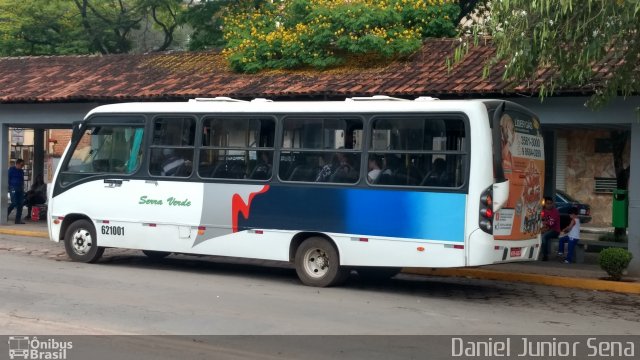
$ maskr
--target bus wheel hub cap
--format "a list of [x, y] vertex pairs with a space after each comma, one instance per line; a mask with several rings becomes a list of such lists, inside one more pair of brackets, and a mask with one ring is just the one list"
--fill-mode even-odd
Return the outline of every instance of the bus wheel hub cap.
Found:
[[317, 267], [321, 269], [324, 269], [327, 265], [328, 262], [324, 256], [318, 256], [315, 262]]

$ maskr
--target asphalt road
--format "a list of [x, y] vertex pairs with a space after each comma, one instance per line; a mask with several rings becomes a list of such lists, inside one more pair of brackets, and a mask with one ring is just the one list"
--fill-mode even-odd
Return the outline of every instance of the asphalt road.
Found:
[[347, 285], [339, 288], [314, 288], [301, 285], [292, 269], [285, 264], [270, 263], [273, 267], [263, 267], [259, 261], [241, 261], [210, 257], [173, 256], [160, 263], [154, 263], [137, 251], [108, 249], [102, 261], [96, 264], [73, 263], [67, 259], [62, 245], [38, 238], [4, 236], [0, 237], [0, 328], [3, 334], [96, 334], [199, 335], [381, 335], [466, 334], [640, 334], [640, 296], [481, 280], [400, 275], [393, 280], [377, 283], [361, 282], [354, 273]]

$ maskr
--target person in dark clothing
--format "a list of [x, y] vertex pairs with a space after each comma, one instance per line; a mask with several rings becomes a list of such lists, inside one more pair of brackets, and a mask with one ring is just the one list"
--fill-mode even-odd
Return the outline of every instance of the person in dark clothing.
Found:
[[14, 166], [10, 167], [8, 172], [9, 178], [9, 187], [11, 202], [9, 207], [7, 217], [15, 207], [16, 210], [15, 224], [25, 224], [22, 220], [22, 210], [24, 202], [24, 172], [23, 168], [24, 162], [22, 159], [17, 159]]
[[30, 189], [26, 194], [25, 201], [25, 206], [27, 206], [28, 211], [26, 216], [27, 220], [31, 218], [32, 208], [34, 205], [38, 205], [46, 203], [47, 184], [44, 181], [42, 175], [38, 175], [35, 180]]
[[162, 152], [165, 159], [162, 163], [161, 168], [161, 176], [179, 176], [179, 171], [184, 164], [185, 166], [185, 161], [183, 158], [179, 157], [175, 154], [174, 150], [170, 148], [165, 148]]
[[255, 179], [266, 180], [271, 178], [272, 168], [271, 159], [268, 152], [261, 152], [259, 158], [256, 165], [251, 174], [250, 178]]
[[558, 238], [560, 231], [560, 217], [558, 209], [556, 208], [552, 197], [546, 196], [544, 199], [544, 209], [542, 212], [542, 227], [541, 231], [542, 235], [541, 239], [542, 241], [542, 261], [548, 261], [549, 245], [551, 239]]
[[432, 168], [425, 177], [422, 181], [421, 186], [448, 186], [448, 175], [446, 171], [446, 167], [447, 165], [445, 160], [441, 158], [436, 158], [433, 162]]

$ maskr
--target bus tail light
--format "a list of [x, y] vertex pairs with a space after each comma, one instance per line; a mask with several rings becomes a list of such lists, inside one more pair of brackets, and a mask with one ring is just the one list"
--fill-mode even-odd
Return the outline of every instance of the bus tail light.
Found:
[[480, 199], [480, 210], [479, 225], [481, 229], [485, 232], [489, 234], [493, 234], [493, 219], [494, 215], [493, 211], [492, 186], [490, 186], [482, 192]]

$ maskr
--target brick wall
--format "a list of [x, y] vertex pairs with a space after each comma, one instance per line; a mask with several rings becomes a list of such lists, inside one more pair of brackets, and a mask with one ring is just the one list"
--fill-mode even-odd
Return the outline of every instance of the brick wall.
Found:
[[[589, 130], [580, 129], [558, 131], [558, 137], [567, 138], [568, 146], [567, 156], [566, 189], [568, 194], [580, 201], [591, 205], [592, 221], [590, 225], [597, 226], [611, 226], [612, 195], [608, 193], [595, 193], [595, 177], [616, 178], [612, 153], [596, 153], [595, 148], [596, 139], [611, 138], [608, 130]], [[625, 165], [629, 165], [629, 149], [624, 157]]]
[[[51, 155], [54, 157], [61, 157], [68, 144], [71, 140], [72, 130], [62, 129], [53, 129], [55, 130], [50, 130], [49, 135], [49, 140], [54, 142], [52, 146], [52, 151]], [[89, 138], [86, 138], [86, 141], [83, 138], [83, 142], [87, 142], [88, 143]]]
[[66, 129], [54, 129], [49, 131], [49, 140], [55, 142], [51, 145], [53, 152], [52, 150], [51, 156], [57, 157], [61, 157], [67, 145], [71, 141], [72, 130]]

